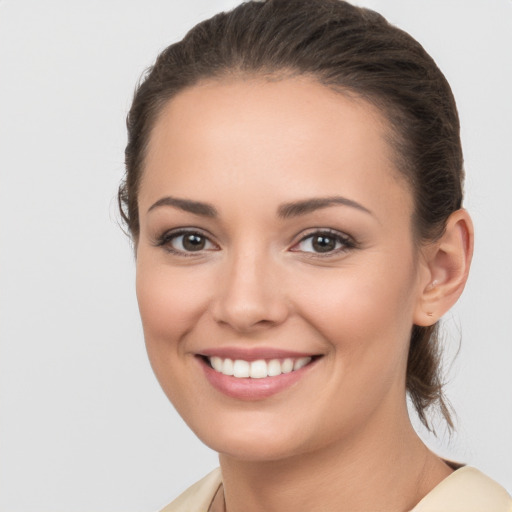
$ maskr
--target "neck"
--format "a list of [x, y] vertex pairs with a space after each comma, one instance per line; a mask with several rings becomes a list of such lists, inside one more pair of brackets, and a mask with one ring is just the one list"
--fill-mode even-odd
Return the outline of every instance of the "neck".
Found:
[[238, 460], [227, 455], [220, 455], [224, 489], [225, 505], [227, 512], [270, 512], [286, 510], [317, 512], [328, 510], [359, 512], [371, 510], [388, 511], [409, 510], [452, 471], [444, 462], [427, 449], [413, 429], [406, 412], [399, 425], [383, 425], [354, 434], [350, 440], [329, 445], [321, 449], [275, 461], [250, 461]]

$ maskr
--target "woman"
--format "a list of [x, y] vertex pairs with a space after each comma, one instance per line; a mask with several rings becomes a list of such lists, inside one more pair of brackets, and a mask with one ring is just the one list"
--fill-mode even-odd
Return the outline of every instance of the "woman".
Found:
[[412, 428], [405, 403], [408, 393], [422, 421], [428, 426], [426, 408], [437, 405], [450, 425], [451, 419], [442, 394], [438, 357], [437, 321], [456, 302], [465, 285], [472, 256], [473, 232], [470, 217], [462, 207], [463, 176], [458, 117], [450, 88], [436, 65], [417, 42], [375, 13], [337, 0], [274, 0], [247, 3], [196, 26], [182, 41], [164, 50], [138, 89], [128, 118], [127, 176], [120, 189], [120, 204], [135, 245], [137, 260], [137, 294], [150, 362], [165, 393], [197, 436], [219, 453], [221, 468], [193, 487], [164, 510], [229, 511], [512, 510], [512, 502], [504, 490], [477, 470], [446, 461], [429, 451]]

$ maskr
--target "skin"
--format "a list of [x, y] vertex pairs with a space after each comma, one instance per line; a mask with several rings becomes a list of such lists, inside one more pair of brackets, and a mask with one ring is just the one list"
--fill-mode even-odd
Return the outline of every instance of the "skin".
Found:
[[[471, 255], [472, 237], [470, 219], [462, 209], [451, 217], [446, 234], [439, 242], [423, 247], [413, 241], [411, 220], [413, 208], [411, 191], [398, 172], [385, 135], [389, 129], [383, 116], [368, 103], [334, 92], [306, 77], [269, 81], [253, 78], [203, 82], [176, 95], [162, 111], [152, 133], [139, 194], [140, 234], [137, 244], [137, 294], [150, 362], [164, 391], [196, 435], [219, 453], [225, 490], [214, 506], [222, 509], [224, 499], [228, 511], [409, 510], [452, 470], [424, 446], [411, 427], [405, 401], [405, 374], [411, 326], [433, 323], [454, 303], [464, 285]], [[240, 400], [220, 393], [206, 379], [197, 353], [221, 347], [271, 347], [321, 356], [296, 384], [266, 399]], [[283, 218], [283, 204], [337, 195], [359, 205], [335, 203]], [[318, 254], [308, 237], [319, 230], [331, 230], [342, 237], [331, 252]], [[186, 251], [178, 234], [173, 239], [168, 233], [184, 227], [207, 237], [201, 251]], [[216, 210], [216, 217], [186, 211], [168, 196], [208, 204]]]

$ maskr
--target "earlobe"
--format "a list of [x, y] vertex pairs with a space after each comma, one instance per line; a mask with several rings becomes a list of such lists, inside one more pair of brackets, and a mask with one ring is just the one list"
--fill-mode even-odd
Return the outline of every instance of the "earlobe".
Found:
[[472, 222], [467, 210], [459, 209], [452, 214], [447, 221], [446, 228], [442, 236], [425, 250], [423, 264], [426, 270], [422, 275], [420, 294], [414, 316], [414, 324], [421, 326], [429, 326], [436, 322], [453, 306], [460, 296], [466, 284], [473, 252], [473, 245], [474, 235]]

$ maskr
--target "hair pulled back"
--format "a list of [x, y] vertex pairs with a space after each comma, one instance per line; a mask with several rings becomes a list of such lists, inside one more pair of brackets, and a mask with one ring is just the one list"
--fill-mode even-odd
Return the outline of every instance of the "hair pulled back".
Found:
[[[140, 235], [137, 198], [148, 142], [157, 117], [168, 100], [184, 89], [206, 79], [253, 75], [273, 78], [306, 75], [337, 91], [358, 96], [378, 107], [390, 124], [389, 141], [395, 150], [397, 168], [410, 185], [415, 204], [413, 224], [417, 241], [433, 241], [442, 234], [449, 215], [462, 206], [463, 162], [456, 105], [449, 85], [435, 63], [418, 42], [406, 33], [390, 24], [378, 13], [340, 0], [268, 0], [246, 2], [229, 12], [219, 14], [195, 26], [181, 41], [171, 45], [159, 55], [154, 65], [147, 70], [136, 90], [132, 106], [127, 118], [128, 140], [125, 152], [126, 174], [118, 195], [121, 214], [135, 243]], [[451, 427], [452, 423], [442, 392], [438, 330], [437, 324], [428, 327], [412, 326], [406, 381], [407, 390], [422, 422], [430, 429], [425, 410], [436, 404]]]

